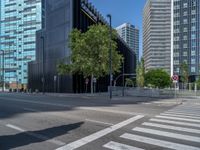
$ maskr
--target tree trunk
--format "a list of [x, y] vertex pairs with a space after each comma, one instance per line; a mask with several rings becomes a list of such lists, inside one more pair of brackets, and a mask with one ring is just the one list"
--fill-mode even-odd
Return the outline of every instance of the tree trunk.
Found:
[[93, 73], [91, 76], [91, 94], [93, 94]]

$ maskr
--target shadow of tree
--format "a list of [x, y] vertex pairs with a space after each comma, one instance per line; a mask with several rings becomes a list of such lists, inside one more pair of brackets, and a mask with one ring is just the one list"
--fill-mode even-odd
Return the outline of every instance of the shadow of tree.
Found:
[[36, 143], [46, 141], [55, 138], [55, 137], [63, 135], [68, 133], [70, 131], [78, 128], [85, 122], [79, 122], [73, 124], [65, 125], [49, 128], [43, 130], [35, 131], [29, 131], [20, 133], [13, 135], [0, 136], [0, 150], [8, 150], [10, 149], [19, 147], [34, 143]]

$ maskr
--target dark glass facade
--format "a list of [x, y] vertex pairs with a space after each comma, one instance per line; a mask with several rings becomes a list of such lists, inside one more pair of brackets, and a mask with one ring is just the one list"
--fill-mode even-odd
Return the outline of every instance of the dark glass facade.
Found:
[[181, 70], [180, 67], [183, 62], [187, 63], [189, 68], [188, 68], [190, 76], [190, 80], [191, 82], [195, 80], [199, 76], [200, 70], [200, 64], [199, 66], [200, 58], [200, 7], [200, 1], [198, 0], [175, 0], [173, 1], [174, 17], [173, 25], [174, 31], [174, 36], [173, 55], [173, 59], [174, 69], [173, 67], [174, 74], [181, 74]]
[[[79, 29], [83, 32], [87, 30], [88, 26], [98, 23], [107, 23], [104, 19], [96, 10], [91, 4], [84, 0], [54, 0], [48, 1], [48, 0], [44, 3], [43, 1], [43, 20], [43, 29], [37, 32], [37, 40], [36, 61], [29, 63], [29, 79], [28, 81], [29, 89], [42, 91], [42, 74], [44, 69], [45, 79], [45, 92], [63, 92], [80, 93], [85, 92], [85, 82], [83, 76], [79, 75], [70, 75], [62, 76], [58, 75], [56, 67], [59, 61], [70, 56], [71, 51], [68, 47], [67, 43], [69, 34], [72, 29], [75, 28]], [[118, 48], [125, 57], [125, 73], [134, 73], [136, 66], [136, 57], [134, 52], [119, 38], [117, 40]], [[109, 78], [105, 77], [106, 78], [99, 79], [97, 83], [97, 91], [106, 91], [109, 83]], [[66, 64], [70, 62], [70, 60], [66, 60]]]

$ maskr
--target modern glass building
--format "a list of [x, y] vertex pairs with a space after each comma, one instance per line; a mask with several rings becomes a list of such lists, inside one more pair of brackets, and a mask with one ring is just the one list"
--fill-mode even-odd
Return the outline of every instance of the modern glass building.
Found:
[[172, 71], [174, 75], [175, 74], [181, 75], [181, 71], [180, 67], [183, 62], [187, 63], [191, 82], [196, 80], [199, 76], [200, 72], [200, 1], [198, 0], [173, 0], [172, 6], [173, 8], [173, 45], [172, 49], [173, 65]]
[[[22, 88], [26, 88], [28, 80], [28, 72], [27, 70], [28, 62], [35, 60], [36, 42], [36, 36], [35, 32], [41, 28], [41, 0], [1, 0], [0, 3], [0, 31], [0, 45], [1, 51], [4, 51], [4, 57], [1, 55], [0, 59], [4, 59], [4, 64], [1, 63], [1, 69], [4, 65], [5, 70], [4, 73], [4, 80], [9, 88], [13, 89]], [[2, 75], [2, 70], [1, 73]]]
[[[43, 26], [42, 30], [38, 30], [36, 37], [36, 61], [30, 62], [28, 72], [29, 70], [28, 88], [35, 92], [36, 89], [43, 92], [43, 83], [45, 83], [44, 92], [63, 92], [80, 93], [85, 92], [86, 87], [85, 80], [83, 76], [79, 74], [71, 74], [63, 76], [59, 75], [57, 69], [57, 65], [61, 60], [65, 59], [66, 63], [70, 63], [70, 60], [66, 60], [70, 56], [71, 52], [70, 48], [68, 47], [69, 35], [70, 31], [75, 27], [83, 32], [87, 30], [89, 26], [98, 23], [107, 24], [107, 23], [100, 13], [96, 10], [94, 6], [86, 0], [43, 0], [42, 2], [43, 18], [42, 22]], [[118, 50], [124, 57], [124, 69], [122, 68], [120, 69], [125, 71], [123, 72], [129, 74], [135, 72], [136, 64], [136, 58], [135, 54], [124, 41], [120, 37], [116, 41], [118, 45]], [[109, 77], [98, 79], [96, 88], [97, 87], [96, 91], [107, 91], [109, 83]], [[90, 87], [87, 88], [90, 90]]]
[[171, 69], [171, 0], [147, 0], [143, 11], [143, 52], [145, 67], [146, 71], [147, 71], [151, 69], [161, 68], [168, 72], [170, 75]]
[[117, 31], [119, 35], [129, 46], [136, 54], [137, 60], [138, 63], [139, 59], [139, 29], [137, 28], [133, 25], [129, 23], [125, 23], [121, 25], [116, 28]]

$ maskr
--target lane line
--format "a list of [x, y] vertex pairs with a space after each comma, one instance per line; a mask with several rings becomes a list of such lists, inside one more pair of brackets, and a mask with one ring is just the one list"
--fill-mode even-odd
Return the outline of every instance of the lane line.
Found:
[[103, 146], [103, 147], [113, 150], [144, 150], [144, 149], [139, 148], [127, 145], [115, 142], [112, 141], [104, 145]]
[[182, 131], [192, 133], [200, 134], [200, 130], [188, 128], [174, 126], [168, 125], [159, 124], [155, 123], [144, 122], [142, 125], [147, 126], [156, 127], [166, 129], [174, 130], [178, 131]]
[[66, 144], [66, 143], [63, 142], [55, 139], [49, 139], [48, 137], [38, 134], [36, 134], [30, 131], [27, 131], [17, 126], [10, 124], [6, 124], [6, 127], [8, 127], [15, 130], [23, 133], [36, 138], [39, 139], [46, 141], [50, 143], [57, 144], [55, 145], [62, 146]]
[[73, 150], [87, 144], [104, 136], [125, 126], [131, 123], [144, 117], [143, 115], [139, 115], [135, 116], [129, 119], [119, 123], [112, 126], [99, 131], [83, 138], [68, 144], [64, 146], [57, 149], [58, 150]]
[[159, 115], [154, 117], [158, 118], [169, 119], [174, 120], [178, 120], [191, 122], [195, 122], [200, 123], [200, 120], [191, 119], [183, 118], [176, 117], [164, 116]]
[[165, 119], [166, 120], [158, 119], [150, 119], [150, 121], [159, 122], [171, 124], [181, 125], [185, 126], [189, 126], [196, 127], [200, 128], [200, 124], [189, 123], [176, 121], [167, 120]]
[[162, 147], [176, 150], [199, 150], [199, 148], [197, 147], [195, 147], [187, 145], [175, 143], [161, 140], [150, 138], [142, 136], [136, 135], [126, 133], [120, 136], [122, 138], [131, 140], [144, 143], [153, 145]]
[[185, 115], [181, 115], [171, 114], [165, 113], [161, 113], [162, 116], [167, 116], [180, 117], [185, 118], [196, 119], [200, 119], [200, 117], [189, 116]]
[[104, 122], [99, 121], [90, 119], [85, 119], [85, 121], [89, 122], [102, 124], [111, 126], [115, 124]]
[[200, 137], [186, 135], [180, 134], [169, 132], [158, 130], [157, 130], [146, 128], [137, 127], [131, 130], [136, 131], [143, 133], [146, 133], [160, 136], [174, 138], [174, 139], [178, 139], [188, 141], [200, 143]]
[[21, 132], [25, 132], [27, 131], [23, 129], [14, 125], [10, 124], [6, 124], [6, 127], [8, 127]]

